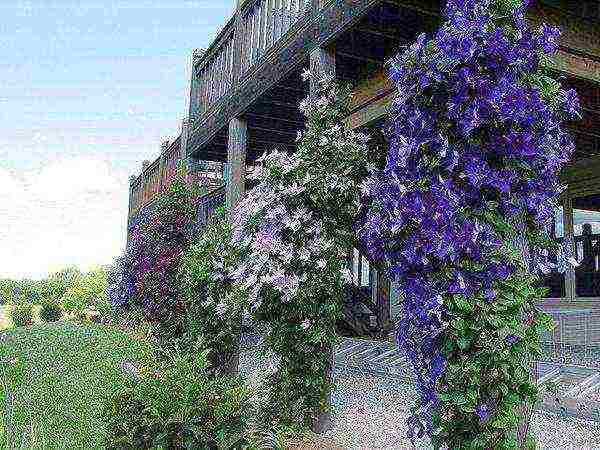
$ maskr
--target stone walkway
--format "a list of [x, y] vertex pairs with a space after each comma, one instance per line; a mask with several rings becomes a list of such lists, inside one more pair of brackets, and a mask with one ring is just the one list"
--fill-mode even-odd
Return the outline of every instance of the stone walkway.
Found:
[[[334, 428], [324, 435], [345, 449], [354, 450], [415, 449], [406, 437], [405, 421], [413, 404], [416, 393], [409, 376], [409, 368], [400, 358], [395, 359], [390, 347], [395, 347], [393, 343], [378, 345], [368, 341], [362, 345], [356, 340], [352, 343], [344, 339], [336, 349], [336, 365], [334, 372], [335, 390], [332, 395]], [[532, 418], [532, 431], [539, 440], [540, 449], [600, 449], [600, 425], [596, 422], [560, 417], [554, 414], [537, 412]], [[242, 354], [240, 364], [241, 372], [248, 376], [251, 385], [259, 384], [267, 366], [277, 364], [272, 358], [258, 356], [259, 343], [255, 337], [248, 340], [248, 350]], [[417, 449], [430, 449], [428, 442], [424, 440], [417, 444]]]

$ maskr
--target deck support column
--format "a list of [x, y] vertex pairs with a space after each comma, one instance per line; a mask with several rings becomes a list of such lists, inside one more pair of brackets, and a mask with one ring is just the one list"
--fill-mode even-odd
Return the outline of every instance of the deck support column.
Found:
[[[228, 139], [227, 162], [226, 193], [226, 206], [230, 222], [233, 216], [233, 210], [242, 198], [245, 188], [246, 155], [247, 149], [247, 122], [243, 119], [235, 117], [229, 120]], [[241, 333], [237, 340], [236, 349], [232, 355], [224, 355], [226, 359], [223, 369], [224, 373], [233, 375], [239, 373], [239, 363], [241, 347]], [[242, 325], [242, 319], [240, 316], [240, 329]]]
[[382, 330], [390, 324], [391, 314], [390, 307], [391, 309], [391, 285], [390, 280], [385, 277], [383, 273], [379, 271], [375, 271], [375, 277], [377, 281], [376, 297], [377, 315], [377, 325]]
[[159, 163], [159, 174], [158, 187], [158, 191], [161, 192], [167, 187], [165, 178], [166, 166], [167, 161], [166, 160], [166, 153], [168, 152], [170, 145], [169, 141], [164, 141], [161, 145], [161, 151]]
[[[314, 97], [318, 95], [319, 87], [319, 82], [325, 77], [335, 77], [335, 56], [333, 51], [318, 47], [310, 53], [310, 70], [311, 74], [310, 83], [310, 96]], [[330, 410], [325, 411], [319, 411], [314, 418], [312, 425], [312, 431], [318, 434], [325, 433], [333, 427], [333, 424]], [[318, 349], [328, 355], [328, 362], [324, 375], [326, 383], [331, 386], [333, 379], [332, 375], [334, 360], [333, 347]], [[328, 390], [326, 401], [329, 410], [331, 407], [331, 389]]]
[[232, 118], [229, 123], [227, 162], [228, 169], [227, 174], [226, 205], [231, 217], [232, 212], [244, 193], [245, 185], [246, 154], [247, 148], [247, 122], [240, 118]]
[[136, 202], [135, 193], [135, 187], [137, 179], [133, 174], [129, 179], [129, 191], [128, 210], [126, 234], [126, 245], [128, 245], [130, 240], [130, 228], [131, 220], [133, 215], [132, 213], [135, 207], [135, 200]]
[[317, 95], [320, 81], [326, 77], [335, 78], [335, 54], [333, 50], [316, 47], [310, 54], [310, 70], [311, 74], [310, 83], [310, 95], [312, 96]]
[[204, 53], [204, 49], [194, 49], [192, 54], [191, 71], [190, 91], [189, 112], [189, 119], [193, 120], [197, 120], [204, 111], [204, 106], [202, 100], [201, 92], [203, 88], [202, 85], [202, 81], [199, 77], [196, 68], [197, 65], [200, 61]]

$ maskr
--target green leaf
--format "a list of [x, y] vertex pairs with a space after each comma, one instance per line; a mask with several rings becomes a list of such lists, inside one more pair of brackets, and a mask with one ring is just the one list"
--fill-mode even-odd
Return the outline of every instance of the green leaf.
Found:
[[459, 337], [457, 342], [460, 349], [462, 350], [466, 350], [470, 345], [470, 341], [468, 338], [464, 337]]

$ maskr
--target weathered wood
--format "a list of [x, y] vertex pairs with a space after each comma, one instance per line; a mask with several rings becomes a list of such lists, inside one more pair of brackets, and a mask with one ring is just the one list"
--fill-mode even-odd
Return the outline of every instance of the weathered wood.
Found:
[[190, 91], [189, 98], [189, 109], [188, 114], [190, 118], [197, 119], [205, 110], [205, 104], [202, 100], [202, 94], [205, 89], [203, 80], [199, 77], [195, 67], [198, 62], [201, 58], [204, 52], [204, 49], [195, 49], [192, 54], [191, 69]]
[[377, 324], [384, 334], [389, 327], [391, 321], [390, 302], [390, 280], [380, 271], [376, 271], [377, 281]]
[[318, 91], [319, 82], [325, 78], [333, 78], [335, 75], [335, 53], [332, 49], [328, 49], [317, 47], [310, 54], [310, 70], [311, 74], [310, 85], [310, 89], [311, 95], [315, 95]]
[[246, 150], [247, 148], [247, 122], [239, 118], [232, 118], [229, 123], [228, 148], [228, 155], [227, 162], [228, 166], [227, 197], [226, 202], [227, 206], [230, 211], [235, 207], [244, 193], [245, 179]]

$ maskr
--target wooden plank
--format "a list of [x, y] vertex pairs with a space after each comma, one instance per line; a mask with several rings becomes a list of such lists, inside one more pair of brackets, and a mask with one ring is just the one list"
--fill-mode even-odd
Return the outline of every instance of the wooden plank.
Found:
[[557, 378], [560, 377], [561, 373], [561, 368], [557, 367], [545, 375], [538, 379], [537, 384], [541, 385], [549, 381]]
[[600, 373], [597, 373], [590, 376], [570, 390], [564, 395], [568, 397], [578, 396], [582, 396], [590, 387], [594, 388], [600, 380]]

